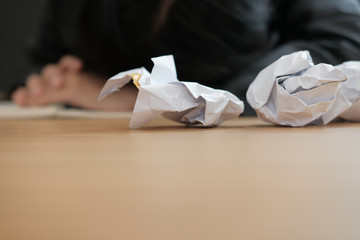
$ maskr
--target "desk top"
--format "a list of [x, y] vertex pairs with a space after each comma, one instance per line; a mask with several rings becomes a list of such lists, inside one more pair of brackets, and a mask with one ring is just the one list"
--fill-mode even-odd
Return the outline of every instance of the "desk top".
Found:
[[279, 127], [264, 123], [254, 118], [243, 117], [237, 120], [229, 121], [216, 128], [188, 128], [161, 118], [138, 130], [132, 130], [127, 127], [129, 119], [56, 119], [0, 120], [0, 239], [68, 239], [130, 239], [143, 240], [223, 239], [296, 240], [313, 239], [319, 240], [360, 239], [360, 127], [359, 123], [334, 123], [324, 127], [312, 126], [299, 128]]

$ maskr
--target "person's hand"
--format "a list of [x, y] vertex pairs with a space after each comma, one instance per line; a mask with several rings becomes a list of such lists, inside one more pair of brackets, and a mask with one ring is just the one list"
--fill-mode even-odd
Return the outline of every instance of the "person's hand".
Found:
[[81, 71], [83, 66], [82, 61], [74, 56], [67, 55], [62, 57], [57, 64], [49, 64], [45, 66], [42, 70], [40, 74], [32, 74], [27, 78], [25, 87], [21, 87], [16, 90], [12, 95], [12, 100], [17, 104], [21, 106], [36, 106], [50, 104], [48, 103], [62, 102], [67, 100], [67, 96], [63, 96], [64, 88], [67, 88], [65, 79], [65, 74], [71, 72], [75, 73]]
[[97, 75], [82, 71], [83, 64], [80, 59], [73, 56], [65, 56], [60, 59], [59, 64], [49, 64], [44, 67], [40, 74], [34, 74], [28, 77], [25, 87], [18, 88], [12, 95], [12, 99], [18, 106], [39, 106], [54, 103], [66, 103], [74, 106], [91, 109], [106, 110], [130, 110], [133, 108], [137, 92], [136, 88], [126, 87], [121, 90], [119, 94], [114, 94], [105, 99], [101, 102], [97, 102], [97, 97], [106, 79]]

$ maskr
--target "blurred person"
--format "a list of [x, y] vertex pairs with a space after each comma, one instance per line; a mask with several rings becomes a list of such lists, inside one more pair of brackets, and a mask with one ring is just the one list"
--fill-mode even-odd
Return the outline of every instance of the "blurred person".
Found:
[[150, 70], [152, 66], [150, 58], [170, 54], [174, 55], [179, 80], [185, 81], [195, 81], [210, 87], [228, 90], [244, 101], [247, 88], [259, 71], [283, 55], [302, 50], [309, 50], [315, 63], [337, 64], [349, 60], [360, 60], [360, 6], [358, 0], [233, 0], [51, 0], [48, 5], [42, 27], [30, 55], [34, 62], [41, 66], [42, 70], [29, 76], [24, 87], [19, 87], [11, 96], [15, 103], [22, 106], [30, 106], [61, 102], [74, 106], [91, 109], [106, 110], [132, 110], [136, 99], [137, 90], [134, 86], [129, 85], [116, 94], [111, 95], [101, 102], [97, 102], [97, 97], [106, 80], [119, 72], [143, 66]]

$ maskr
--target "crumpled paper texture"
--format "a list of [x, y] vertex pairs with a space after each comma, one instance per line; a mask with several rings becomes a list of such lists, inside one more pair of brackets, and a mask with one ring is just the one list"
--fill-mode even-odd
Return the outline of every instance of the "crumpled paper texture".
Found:
[[340, 116], [345, 119], [355, 121], [360, 119], [359, 113], [360, 83], [360, 62], [346, 62], [336, 66], [320, 63], [315, 66], [308, 51], [300, 51], [282, 57], [261, 71], [253, 82], [249, 87], [247, 93], [247, 100], [257, 113], [258, 117], [264, 121], [276, 124], [290, 126], [303, 126], [308, 124], [325, 125]]
[[135, 105], [129, 125], [130, 128], [136, 129], [140, 127], [161, 115], [171, 120], [189, 125], [216, 126], [229, 119], [236, 118], [244, 111], [244, 103], [228, 91], [213, 89], [195, 82], [183, 82], [178, 80], [176, 70], [175, 63], [172, 55], [152, 58], [154, 65], [151, 74], [144, 68], [139, 68], [119, 73], [108, 80], [101, 91], [99, 96], [99, 100], [116, 91], [117, 91], [131, 80], [131, 74], [141, 74], [139, 81], [140, 86]]

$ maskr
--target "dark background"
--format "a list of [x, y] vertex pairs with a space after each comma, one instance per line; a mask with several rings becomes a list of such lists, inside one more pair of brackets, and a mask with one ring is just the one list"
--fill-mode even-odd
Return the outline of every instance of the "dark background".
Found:
[[44, 7], [46, 0], [1, 0], [0, 3], [0, 79], [0, 99], [8, 98], [10, 93], [17, 84], [21, 84], [25, 79], [27, 75], [31, 72], [31, 67], [26, 54], [26, 48], [31, 42], [39, 27]]

